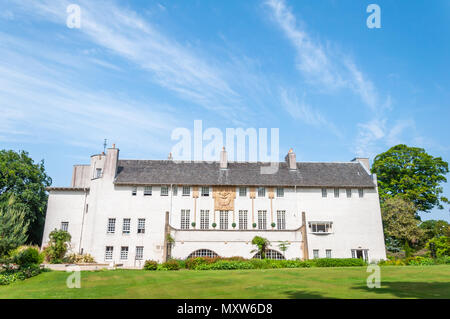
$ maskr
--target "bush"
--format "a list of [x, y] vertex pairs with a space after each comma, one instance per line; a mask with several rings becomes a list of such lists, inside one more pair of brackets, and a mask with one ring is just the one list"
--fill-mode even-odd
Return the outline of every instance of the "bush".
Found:
[[71, 240], [71, 235], [67, 231], [59, 230], [54, 229], [49, 235], [50, 240], [49, 245], [44, 250], [45, 256], [47, 261], [54, 264], [63, 262], [63, 259], [68, 249], [70, 240]]
[[320, 267], [345, 267], [360, 266], [364, 266], [368, 264], [362, 259], [358, 258], [321, 258], [319, 259], [314, 259], [313, 262], [315, 266]]
[[170, 260], [162, 264], [162, 267], [167, 269], [168, 270], [179, 270], [180, 268], [180, 267], [179, 263], [175, 260]]
[[450, 256], [442, 256], [444, 257], [440, 257], [435, 260], [435, 263], [438, 264], [450, 264]]
[[431, 258], [416, 256], [418, 257], [410, 258], [409, 259], [409, 260], [404, 261], [409, 265], [420, 265], [418, 266], [427, 265], [434, 265], [435, 263], [435, 261]]
[[20, 251], [13, 257], [13, 261], [22, 268], [22, 267], [26, 267], [31, 265], [40, 264], [42, 263], [44, 259], [44, 255], [40, 253], [39, 253], [38, 249], [31, 247], [25, 249]]
[[20, 280], [24, 280], [31, 277], [35, 276], [41, 273], [41, 269], [40, 269], [39, 265], [29, 265], [25, 267], [24, 267], [19, 270], [11, 270], [3, 271], [0, 275], [0, 285], [8, 285], [16, 281]]
[[[450, 237], [442, 236], [438, 237], [435, 237], [428, 241], [426, 245], [426, 248], [430, 250], [430, 244], [434, 244], [435, 249], [436, 257], [450, 256]], [[431, 250], [430, 253], [431, 255]]]
[[212, 263], [207, 263], [201, 264], [196, 267], [196, 270], [226, 270], [245, 269], [253, 269], [253, 265], [249, 262], [237, 261], [223, 260], [219, 260], [219, 261]]
[[146, 260], [144, 264], [144, 269], [147, 270], [157, 270], [158, 268], [158, 262], [156, 261], [150, 260]]
[[80, 254], [72, 253], [74, 254], [70, 254], [63, 260], [67, 262], [68, 263], [95, 263], [94, 257], [89, 254]]

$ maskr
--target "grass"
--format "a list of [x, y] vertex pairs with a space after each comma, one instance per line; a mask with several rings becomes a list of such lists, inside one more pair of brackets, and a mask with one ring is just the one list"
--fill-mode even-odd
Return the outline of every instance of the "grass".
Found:
[[173, 271], [113, 270], [81, 272], [81, 289], [67, 289], [66, 280], [70, 273], [56, 271], [46, 272], [38, 276], [6, 286], [0, 286], [0, 298], [165, 298], [178, 298], [182, 299], [207, 298], [217, 299], [224, 298], [255, 298], [259, 299], [272, 298], [359, 298], [450, 298], [450, 265], [438, 265], [434, 266], [381, 266], [381, 289], [368, 289], [365, 282], [369, 274], [364, 267], [246, 270], [191, 271], [187, 270]]

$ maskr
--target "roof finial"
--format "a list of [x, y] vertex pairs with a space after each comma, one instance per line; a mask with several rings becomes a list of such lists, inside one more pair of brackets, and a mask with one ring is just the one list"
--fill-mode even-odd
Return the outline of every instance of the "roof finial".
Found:
[[172, 160], [173, 159], [171, 151], [168, 156], [168, 160]]

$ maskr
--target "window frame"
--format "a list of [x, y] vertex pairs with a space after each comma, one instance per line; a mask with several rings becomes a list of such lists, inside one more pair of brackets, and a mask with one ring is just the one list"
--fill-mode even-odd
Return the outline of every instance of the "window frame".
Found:
[[364, 188], [358, 188], [359, 199], [360, 198], [364, 198]]
[[277, 198], [283, 198], [284, 196], [284, 187], [277, 187], [276, 190], [276, 194]]
[[[123, 218], [122, 229], [122, 234], [125, 235], [129, 235], [131, 232], [131, 218]], [[126, 230], [126, 226], [128, 226], [127, 228]]]
[[222, 211], [224, 210], [220, 211], [219, 212], [219, 229], [222, 230], [228, 230], [229, 218], [228, 219], [229, 212], [227, 211]]
[[208, 186], [201, 186], [201, 197], [209, 197], [210, 195], [210, 187]]
[[239, 222], [238, 224], [239, 230], [247, 230], [248, 228], [248, 210], [239, 210], [238, 214], [238, 218]]
[[257, 226], [258, 230], [267, 230], [267, 210], [258, 210], [257, 214], [258, 220], [258, 222]]
[[144, 246], [136, 246], [135, 256], [135, 260], [141, 260], [145, 259], [143, 257]]
[[280, 230], [286, 230], [286, 210], [277, 210], [277, 229]]
[[334, 188], [334, 198], [339, 198], [340, 196], [340, 188]]
[[[120, 256], [120, 260], [128, 260], [129, 246], [121, 246]], [[124, 259], [123, 255], [125, 251], [125, 257]], [[124, 249], [125, 248], [127, 249]]]
[[169, 187], [166, 185], [161, 185], [160, 190], [160, 196], [168, 196], [169, 194]]
[[327, 198], [328, 193], [328, 189], [326, 188], [322, 188], [322, 198]]
[[114, 248], [113, 246], [107, 246], [106, 245], [105, 250], [104, 260], [113, 260], [113, 256]]
[[[107, 225], [107, 234], [115, 234], [116, 222], [116, 218], [108, 218]], [[112, 228], [111, 226], [112, 224]]]
[[182, 191], [182, 196], [190, 196], [191, 191], [191, 187], [189, 186], [183, 186]]
[[60, 226], [60, 230], [68, 232], [69, 222], [67, 221], [62, 221]]
[[247, 187], [239, 187], [238, 191], [239, 193], [239, 197], [247, 197]]
[[146, 219], [144, 218], [138, 218], [137, 229], [137, 233], [140, 234], [145, 234]]
[[266, 188], [264, 187], [258, 187], [257, 194], [258, 192], [258, 197], [261, 198], [265, 198], [266, 196]]
[[181, 218], [180, 225], [180, 229], [185, 230], [186, 230], [190, 229], [190, 210], [188, 209], [182, 209], [181, 212]]
[[200, 210], [200, 229], [203, 230], [208, 230], [209, 228], [209, 219], [210, 215], [209, 210]]
[[152, 196], [152, 186], [145, 186], [144, 189], [143, 195], [146, 196]]
[[352, 189], [351, 188], [347, 188], [346, 191], [347, 198], [352, 198]]
[[[333, 231], [333, 222], [329, 221], [310, 221], [309, 224], [310, 233], [315, 234], [331, 234]], [[322, 226], [324, 227], [324, 231], [320, 231], [318, 230], [318, 226]]]
[[136, 196], [137, 194], [137, 186], [132, 186], [131, 194], [132, 196]]

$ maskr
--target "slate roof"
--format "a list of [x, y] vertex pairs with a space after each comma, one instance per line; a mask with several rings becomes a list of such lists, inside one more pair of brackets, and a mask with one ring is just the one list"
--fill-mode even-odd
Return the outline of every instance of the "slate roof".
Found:
[[256, 162], [228, 162], [228, 170], [221, 170], [218, 162], [178, 162], [170, 160], [119, 160], [118, 171], [115, 181], [115, 185], [168, 185], [172, 184], [181, 185], [207, 185], [212, 186], [219, 185], [242, 186], [288, 186], [311, 187], [352, 187], [371, 188], [375, 187], [371, 177], [359, 162], [331, 163], [324, 163], [302, 162], [297, 163], [297, 170], [289, 170], [286, 162], [280, 162], [278, 170], [273, 174], [261, 174], [261, 166], [268, 166], [268, 163]]

